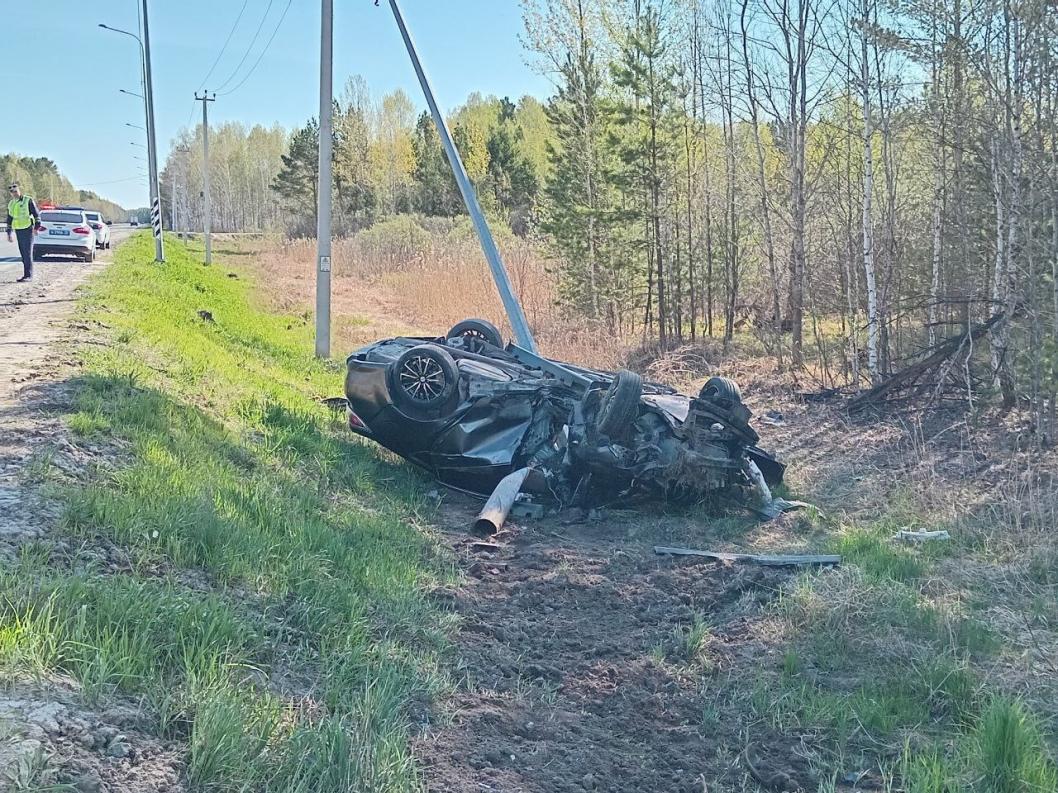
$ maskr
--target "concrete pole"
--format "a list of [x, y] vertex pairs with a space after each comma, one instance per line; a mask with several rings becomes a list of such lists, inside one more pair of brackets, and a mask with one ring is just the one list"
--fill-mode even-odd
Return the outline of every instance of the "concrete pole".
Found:
[[143, 65], [145, 81], [145, 99], [147, 106], [150, 182], [151, 180], [152, 221], [156, 254], [155, 260], [160, 263], [165, 261], [163, 236], [161, 220], [161, 196], [158, 167], [154, 109], [153, 89], [151, 69], [149, 28], [147, 0], [142, 0], [143, 50]]
[[316, 297], [316, 336], [315, 353], [318, 358], [330, 357], [331, 291], [331, 225], [332, 189], [333, 63], [333, 0], [321, 0], [320, 112], [319, 141], [317, 230], [318, 247]]

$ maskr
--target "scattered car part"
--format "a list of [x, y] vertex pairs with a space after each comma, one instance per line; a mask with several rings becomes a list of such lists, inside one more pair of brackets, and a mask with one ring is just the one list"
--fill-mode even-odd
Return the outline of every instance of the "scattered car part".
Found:
[[515, 502], [525, 480], [530, 471], [530, 468], [522, 468], [503, 478], [496, 487], [476, 519], [474, 525], [475, 532], [485, 534], [493, 534], [501, 528]]
[[924, 542], [934, 540], [941, 540], [946, 541], [951, 539], [948, 530], [915, 530], [901, 529], [892, 536], [893, 540], [909, 541], [916, 542]]
[[654, 546], [654, 552], [659, 555], [672, 555], [701, 557], [731, 563], [745, 563], [766, 566], [784, 567], [789, 566], [830, 566], [840, 564], [842, 558], [838, 555], [780, 555], [716, 552], [661, 546]]

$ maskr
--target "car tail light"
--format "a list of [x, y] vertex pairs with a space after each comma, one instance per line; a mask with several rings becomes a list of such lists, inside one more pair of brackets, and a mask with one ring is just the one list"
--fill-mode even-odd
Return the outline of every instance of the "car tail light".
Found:
[[366, 424], [356, 413], [351, 410], [348, 410], [348, 423], [351, 430], [363, 433], [370, 433], [370, 431]]
[[87, 235], [91, 233], [90, 229], [83, 226], [78, 226], [72, 229], [73, 233], [81, 235]]
[[92, 228], [97, 230], [101, 228], [101, 224], [95, 223], [91, 223], [93, 224], [90, 224]]

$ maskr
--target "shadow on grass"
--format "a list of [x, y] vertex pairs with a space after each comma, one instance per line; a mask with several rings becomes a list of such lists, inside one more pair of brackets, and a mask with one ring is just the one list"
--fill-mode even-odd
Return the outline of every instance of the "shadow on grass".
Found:
[[[101, 537], [129, 549], [142, 575], [113, 569], [63, 573], [32, 557], [0, 579], [3, 597], [0, 659], [16, 666], [67, 670], [95, 697], [118, 689], [144, 694], [162, 732], [186, 735], [190, 743], [189, 774], [194, 786], [231, 789], [412, 790], [416, 775], [406, 741], [411, 709], [445, 687], [435, 660], [444, 642], [445, 620], [425, 597], [432, 584], [450, 574], [436, 546], [415, 527], [428, 513], [422, 478], [408, 467], [384, 460], [371, 447], [342, 437], [340, 425], [320, 406], [297, 410], [264, 399], [248, 401], [222, 420], [123, 375], [86, 374], [50, 388], [66, 395], [65, 420], [84, 446], [111, 450], [112, 459], [84, 471], [80, 481], [60, 487], [64, 528], [91, 548]], [[325, 703], [328, 717], [321, 721], [295, 701]]]

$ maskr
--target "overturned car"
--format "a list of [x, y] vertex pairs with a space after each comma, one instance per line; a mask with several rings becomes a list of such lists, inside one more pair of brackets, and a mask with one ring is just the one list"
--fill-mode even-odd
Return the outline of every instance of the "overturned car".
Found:
[[388, 338], [360, 349], [347, 358], [346, 399], [349, 427], [432, 473], [443, 485], [487, 496], [508, 474], [527, 471], [516, 488], [554, 506], [597, 506], [643, 498], [690, 502], [732, 497], [769, 517], [781, 510], [769, 489], [782, 481], [785, 466], [757, 446], [758, 434], [748, 425], [752, 414], [743, 404], [738, 386], [728, 378], [712, 377], [694, 398], [662, 385], [645, 382], [631, 371], [603, 372], [549, 360], [512, 343], [505, 345], [499, 331], [487, 321], [472, 319], [457, 324], [443, 338]]

